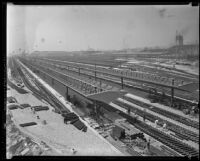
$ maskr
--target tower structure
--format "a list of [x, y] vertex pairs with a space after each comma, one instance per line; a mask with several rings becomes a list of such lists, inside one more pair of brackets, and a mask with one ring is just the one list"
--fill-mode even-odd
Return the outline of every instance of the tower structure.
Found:
[[175, 37], [176, 41], [176, 45], [178, 46], [182, 46], [183, 44], [183, 36], [179, 33], [176, 31], [176, 39]]

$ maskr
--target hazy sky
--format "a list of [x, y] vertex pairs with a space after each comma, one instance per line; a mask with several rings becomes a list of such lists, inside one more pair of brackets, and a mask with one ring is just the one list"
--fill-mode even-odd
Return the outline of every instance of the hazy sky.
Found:
[[7, 24], [7, 36], [8, 52], [19, 48], [31, 50], [48, 50], [52, 51], [66, 50], [70, 51], [75, 50], [85, 50], [89, 48], [98, 49], [114, 49], [133, 48], [149, 46], [166, 46], [173, 45], [175, 42], [176, 29], [184, 35], [184, 43], [193, 43], [197, 40], [199, 43], [199, 11], [198, 7], [184, 6], [124, 6], [117, 5], [115, 6], [84, 6], [86, 5], [78, 6], [24, 6], [8, 5]]

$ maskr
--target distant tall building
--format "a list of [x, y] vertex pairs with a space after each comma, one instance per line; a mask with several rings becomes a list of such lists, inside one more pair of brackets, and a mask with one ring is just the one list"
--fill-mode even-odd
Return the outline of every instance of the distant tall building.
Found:
[[177, 31], [176, 32], [176, 45], [181, 46], [183, 45], [183, 37], [180, 33], [179, 35]]

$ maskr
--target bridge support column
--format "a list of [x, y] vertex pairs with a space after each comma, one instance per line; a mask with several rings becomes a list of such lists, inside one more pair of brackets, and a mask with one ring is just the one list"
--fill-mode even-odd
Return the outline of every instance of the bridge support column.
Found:
[[[171, 90], [171, 108], [173, 106], [174, 96], [174, 88], [172, 87]], [[173, 87], [174, 85], [174, 79], [172, 79], [172, 85]]]

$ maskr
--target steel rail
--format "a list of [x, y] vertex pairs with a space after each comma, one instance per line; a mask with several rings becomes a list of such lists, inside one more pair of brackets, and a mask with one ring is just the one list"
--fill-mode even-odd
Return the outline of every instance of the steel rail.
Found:
[[[183, 129], [183, 131], [188, 131], [184, 129], [186, 128], [181, 127], [178, 125], [176, 125], [168, 121], [157, 116], [151, 114], [147, 112], [145, 112], [132, 106], [117, 100], [113, 102], [113, 103], [122, 107], [122, 108], [129, 109], [130, 107], [131, 111], [135, 110], [138, 112], [136, 112], [139, 116], [143, 117], [145, 115], [148, 120], [154, 123], [156, 119], [157, 120], [160, 120], [160, 122], [158, 123], [161, 127], [165, 121], [166, 122], [168, 126], [168, 129], [172, 131], [172, 130], [177, 133], [180, 133], [181, 135], [181, 131], [176, 130], [170, 126], [177, 127]], [[193, 141], [196, 142], [198, 141], [198, 138], [196, 137], [190, 137], [186, 135], [182, 135], [183, 138], [187, 140], [188, 140], [188, 139]]]
[[[172, 89], [170, 88], [173, 88], [177, 90], [184, 91], [188, 91], [175, 86], [169, 85], [164, 84], [156, 82], [144, 80], [143, 79], [133, 78], [123, 75], [115, 74], [101, 71], [97, 70], [90, 69], [82, 67], [77, 67], [73, 65], [71, 65], [71, 67], [83, 69], [88, 71], [95, 72], [103, 74], [108, 75], [119, 78], [123, 77], [124, 78], [127, 80], [132, 81], [142, 82], [144, 83], [151, 84], [164, 87]], [[69, 63], [78, 64], [75, 62], [71, 62]], [[59, 61], [57, 60], [49, 60], [52, 61]], [[44, 59], [40, 59], [40, 61], [42, 60], [46, 60]], [[68, 62], [66, 61], [64, 62], [62, 63], [64, 63]], [[67, 66], [69, 66], [68, 64]]]
[[166, 134], [165, 133], [158, 130], [138, 120], [137, 121], [132, 117], [126, 113], [121, 111], [118, 113], [123, 117], [127, 119], [127, 121], [133, 125], [140, 130], [156, 139], [157, 140], [168, 146], [184, 156], [199, 156], [199, 152], [197, 150], [190, 146]]
[[[148, 89], [144, 89], [144, 88], [133, 85], [128, 84], [127, 80], [125, 80], [124, 86], [134, 88], [145, 92], [149, 92], [149, 91]], [[99, 77], [101, 76], [96, 76], [96, 79], [97, 78], [100, 80], [111, 81], [109, 82], [115, 83], [119, 85], [122, 83], [119, 81], [114, 80], [112, 79], [113, 80], [103, 77], [105, 78]], [[174, 98], [176, 99], [190, 103], [192, 103], [196, 104], [196, 102], [191, 101], [191, 98], [190, 100], [188, 99], [183, 98], [179, 96], [176, 96], [175, 94]], [[94, 78], [95, 76], [93, 75], [92, 75], [85, 73], [81, 72], [80, 74], [82, 75], [86, 75], [87, 76], [92, 77]], [[78, 71], [71, 70], [66, 67], [64, 67], [64, 69], [68, 70], [72, 72], [78, 73]], [[52, 65], [51, 63], [44, 62], [44, 63]], [[167, 97], [172, 97], [168, 94], [166, 94]], [[59, 67], [57, 65], [53, 65], [55, 66]], [[63, 68], [63, 67], [60, 66], [60, 68]], [[157, 92], [160, 93], [161, 95], [161, 92]]]
[[[41, 85], [40, 87], [37, 83], [35, 85], [40, 89], [42, 90], [39, 91], [37, 90], [33, 87], [32, 86], [26, 78], [22, 71], [21, 72], [22, 76], [23, 75], [22, 79], [23, 79], [26, 86], [32, 91], [33, 91], [34, 95], [35, 93], [37, 97], [43, 99], [49, 103], [51, 105], [58, 110], [61, 111], [60, 109], [67, 109], [65, 108], [64, 108], [62, 104], [59, 104], [61, 103], [57, 100], [56, 99], [56, 98], [48, 93], [43, 89], [41, 89]], [[27, 71], [27, 73], [30, 77], [30, 73], [29, 75]], [[22, 68], [24, 67], [22, 66], [21, 66]], [[26, 70], [25, 67], [24, 69]]]

